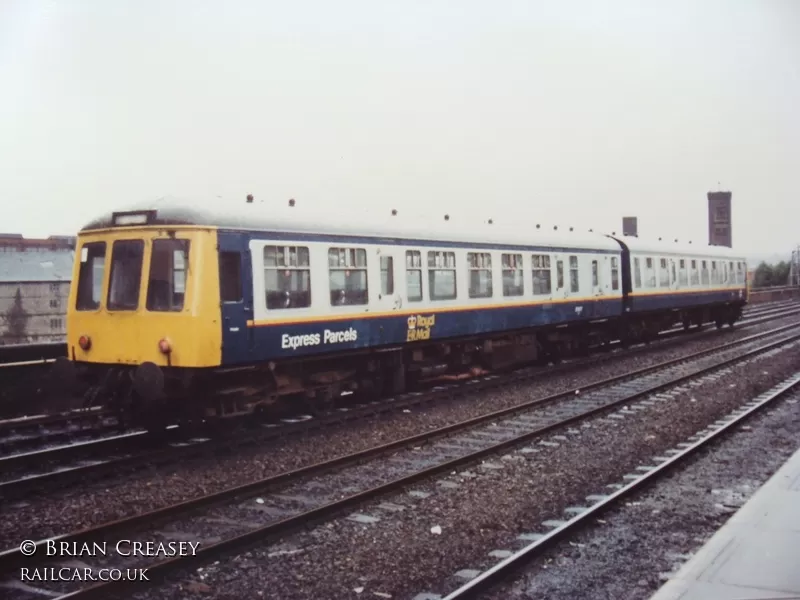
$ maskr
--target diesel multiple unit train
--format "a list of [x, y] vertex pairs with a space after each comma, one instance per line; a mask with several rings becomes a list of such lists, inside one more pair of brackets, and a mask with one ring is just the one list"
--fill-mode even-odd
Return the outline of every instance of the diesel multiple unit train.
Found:
[[311, 409], [332, 403], [347, 390], [369, 395], [393, 395], [430, 380], [469, 378], [491, 371], [583, 353], [618, 339], [624, 344], [646, 341], [673, 325], [734, 324], [747, 300], [745, 259], [731, 249], [552, 229], [521, 222], [503, 226], [489, 222], [465, 224], [446, 216], [435, 222], [407, 219], [393, 211], [382, 219], [342, 214], [325, 218], [291, 205], [265, 208], [265, 204], [203, 206], [165, 198], [149, 205], [102, 216], [80, 230], [67, 319], [68, 356], [59, 360], [55, 370], [63, 384], [81, 384], [81, 393], [102, 397], [137, 420], [152, 424], [262, 411], [299, 402]]

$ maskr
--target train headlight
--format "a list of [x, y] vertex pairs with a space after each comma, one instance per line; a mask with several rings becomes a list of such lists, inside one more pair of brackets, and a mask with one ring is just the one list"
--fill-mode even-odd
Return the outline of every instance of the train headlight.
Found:
[[158, 346], [159, 350], [162, 354], [170, 354], [172, 350], [171, 344], [168, 338], [163, 338], [158, 342]]
[[89, 336], [83, 335], [79, 337], [78, 343], [82, 350], [87, 351], [90, 349], [91, 345], [91, 339]]

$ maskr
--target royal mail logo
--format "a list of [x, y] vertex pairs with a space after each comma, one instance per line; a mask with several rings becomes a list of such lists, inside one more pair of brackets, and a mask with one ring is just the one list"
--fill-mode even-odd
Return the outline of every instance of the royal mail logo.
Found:
[[415, 315], [408, 317], [407, 322], [408, 326], [407, 341], [429, 340], [431, 336], [431, 329], [435, 324], [435, 315], [424, 316], [422, 315]]

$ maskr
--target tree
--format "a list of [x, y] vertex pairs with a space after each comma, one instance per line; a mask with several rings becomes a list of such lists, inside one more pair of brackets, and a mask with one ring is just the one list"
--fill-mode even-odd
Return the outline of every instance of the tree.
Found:
[[790, 270], [790, 265], [787, 261], [782, 261], [776, 265], [769, 265], [762, 261], [757, 268], [754, 275], [753, 286], [755, 288], [761, 287], [782, 286], [788, 285], [788, 281]]
[[24, 310], [21, 290], [18, 286], [13, 303], [9, 309], [5, 312], [5, 319], [7, 326], [6, 336], [13, 341], [21, 341], [25, 336], [26, 329], [29, 316]]

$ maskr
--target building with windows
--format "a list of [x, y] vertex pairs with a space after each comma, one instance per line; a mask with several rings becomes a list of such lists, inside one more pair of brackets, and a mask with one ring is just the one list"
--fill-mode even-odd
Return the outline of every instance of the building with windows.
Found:
[[713, 245], [724, 246], [732, 248], [732, 221], [731, 217], [732, 207], [731, 205], [732, 195], [731, 191], [719, 191], [717, 192], [708, 192], [707, 196], [708, 200], [708, 207], [709, 245]]
[[75, 238], [53, 236], [47, 239], [27, 239], [17, 234], [0, 234], [0, 345], [9, 345], [65, 341], [66, 325], [66, 304], [69, 293], [73, 265]]

